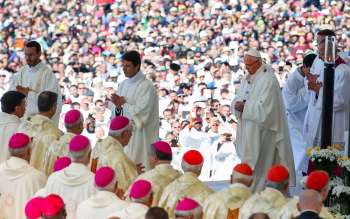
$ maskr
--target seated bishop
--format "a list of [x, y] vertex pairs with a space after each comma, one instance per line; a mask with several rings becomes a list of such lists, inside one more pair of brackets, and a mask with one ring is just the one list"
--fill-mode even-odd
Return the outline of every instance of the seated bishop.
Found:
[[36, 191], [45, 186], [46, 180], [46, 176], [41, 172], [29, 165], [31, 146], [31, 140], [29, 136], [23, 133], [15, 133], [10, 138], [8, 145], [8, 147], [10, 158], [4, 162], [0, 164], [0, 218], [13, 219], [25, 219], [24, 210], [26, 202], [33, 196]]
[[[329, 186], [329, 177], [327, 172], [319, 170], [318, 170], [311, 172], [307, 177], [306, 183], [305, 185], [305, 189], [313, 190], [319, 193], [321, 197], [323, 202], [325, 201], [328, 195], [330, 187]], [[284, 218], [289, 219], [294, 218], [300, 215], [301, 213], [299, 209], [299, 199], [298, 197], [294, 197], [281, 209], [279, 218]], [[328, 210], [325, 206], [322, 206], [320, 213], [320, 217], [326, 219], [333, 219], [334, 217]]]
[[208, 197], [214, 191], [198, 179], [199, 174], [200, 175], [204, 160], [200, 152], [196, 150], [188, 150], [184, 155], [182, 161], [182, 167], [184, 174], [175, 180], [167, 186], [164, 190], [159, 202], [159, 206], [165, 209], [168, 213], [170, 218], [174, 218], [176, 205], [179, 200], [185, 197], [191, 198], [196, 201], [202, 206]]
[[72, 161], [72, 163], [67, 167], [51, 174], [49, 178], [45, 187], [45, 193], [49, 194], [53, 193], [61, 196], [64, 201], [66, 205], [67, 217], [68, 219], [72, 218], [76, 218], [76, 210], [78, 205], [85, 200], [96, 193], [96, 189], [94, 185], [94, 174], [89, 170], [88, 165], [90, 160], [91, 148], [90, 142], [88, 138], [84, 136], [80, 135], [75, 135], [72, 139], [69, 144], [69, 155]]
[[253, 178], [253, 171], [249, 164], [245, 163], [240, 163], [235, 166], [232, 173], [231, 178], [231, 186], [228, 188], [213, 194], [209, 196], [204, 205], [204, 215], [203, 219], [238, 218], [239, 210], [243, 205], [248, 198], [252, 195], [250, 188]]
[[107, 218], [112, 213], [116, 211], [120, 211], [128, 205], [128, 202], [122, 200], [117, 196], [118, 188], [118, 180], [116, 176], [115, 171], [110, 167], [101, 167], [96, 171], [95, 176], [95, 186], [98, 191], [97, 193], [93, 195], [88, 199], [83, 202], [78, 206], [77, 213], [77, 219], [88, 219]]
[[33, 116], [29, 116], [18, 128], [19, 132], [25, 133], [33, 138], [32, 147], [32, 151], [31, 155], [30, 164], [37, 169], [45, 173], [46, 168], [44, 165], [44, 159], [48, 149], [49, 145], [53, 142], [59, 139], [63, 134], [57, 127], [52, 120], [52, 117], [55, 115], [57, 107], [57, 101], [58, 95], [55, 93], [49, 91], [45, 91], [39, 94], [38, 100], [38, 104], [39, 114]]
[[[171, 148], [169, 144], [163, 141], [157, 141], [152, 144], [151, 147], [150, 162], [152, 169], [138, 176], [136, 180], [141, 179], [147, 180], [152, 183], [153, 197], [151, 206], [158, 206], [158, 203], [161, 196], [165, 187], [180, 176], [182, 174], [173, 168], [170, 164], [172, 160], [172, 152]], [[129, 197], [131, 187], [126, 191], [125, 197]]]
[[266, 187], [264, 190], [253, 195], [248, 199], [240, 209], [239, 216], [240, 219], [244, 219], [249, 218], [249, 216], [255, 213], [263, 213], [267, 214], [272, 219], [277, 219], [280, 211], [283, 207], [289, 200], [288, 196], [289, 180], [289, 173], [286, 167], [279, 165], [273, 165], [268, 171], [266, 178]]
[[74, 136], [77, 135], [81, 134], [84, 128], [84, 120], [83, 116], [80, 111], [74, 109], [67, 112], [64, 119], [65, 129], [66, 127], [67, 132], [62, 135], [58, 140], [53, 142], [49, 147], [46, 153], [44, 161], [44, 168], [46, 175], [50, 175], [52, 173], [53, 169], [53, 165], [54, 163], [59, 157], [68, 155], [68, 147], [69, 143]]
[[107, 137], [101, 141], [97, 143], [92, 153], [92, 160], [91, 169], [93, 170], [102, 166], [109, 166], [113, 168], [117, 177], [118, 181], [119, 187], [124, 192], [126, 191], [133, 181], [138, 175], [138, 171], [137, 167], [128, 157], [125, 153], [124, 149], [128, 144], [133, 132], [133, 127], [130, 121], [126, 117], [120, 116], [116, 116], [111, 122], [109, 132]]

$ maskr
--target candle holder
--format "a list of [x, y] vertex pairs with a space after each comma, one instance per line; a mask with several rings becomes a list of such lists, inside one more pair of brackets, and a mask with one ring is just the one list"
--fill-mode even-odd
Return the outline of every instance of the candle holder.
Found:
[[325, 63], [330, 64], [334, 64], [335, 62], [336, 56], [335, 51], [336, 53], [336, 40], [335, 36], [326, 36], [325, 41], [325, 55], [324, 59]]

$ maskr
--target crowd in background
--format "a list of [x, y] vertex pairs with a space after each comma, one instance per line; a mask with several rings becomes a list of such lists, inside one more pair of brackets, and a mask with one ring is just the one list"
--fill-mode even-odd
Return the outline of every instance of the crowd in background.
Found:
[[62, 114], [72, 108], [80, 109], [85, 118], [85, 134], [94, 142], [106, 136], [111, 113], [108, 98], [117, 90], [118, 84], [125, 79], [122, 71], [120, 58], [126, 50], [139, 50], [143, 59], [142, 70], [153, 83], [159, 92], [160, 120], [160, 137], [170, 143], [174, 147], [190, 146], [196, 148], [205, 145], [212, 149], [213, 162], [225, 162], [231, 166], [238, 161], [232, 149], [235, 141], [236, 118], [231, 114], [231, 104], [240, 81], [245, 74], [243, 55], [248, 48], [259, 48], [265, 62], [271, 64], [282, 87], [289, 73], [302, 62], [304, 55], [315, 48], [315, 32], [326, 25], [336, 31], [338, 50], [343, 51], [350, 51], [350, 1], [316, 1], [282, 0], [278, 1], [228, 0], [197, 1], [193, 0], [153, 0], [116, 0], [114, 4], [100, 5], [93, 1], [42, 0], [35, 4], [30, 4], [31, 0], [0, 1], [0, 6], [0, 97], [8, 88], [11, 75], [19, 70], [25, 63], [23, 48], [26, 40], [37, 40], [44, 50], [42, 58], [50, 64], [61, 86], [64, 102]]

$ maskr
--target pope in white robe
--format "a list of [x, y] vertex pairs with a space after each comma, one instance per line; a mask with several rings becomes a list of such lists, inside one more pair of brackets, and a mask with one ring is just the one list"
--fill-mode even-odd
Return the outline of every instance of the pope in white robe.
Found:
[[[344, 147], [344, 134], [348, 126], [348, 122], [350, 98], [350, 67], [346, 65], [345, 61], [338, 57], [335, 66], [334, 83], [333, 106], [332, 144], [338, 144]], [[317, 57], [309, 73], [317, 76], [317, 81], [320, 86], [318, 93], [313, 90], [309, 89], [309, 101], [303, 129], [304, 136], [307, 142], [308, 146], [319, 146], [321, 139], [321, 124], [322, 126], [321, 117], [322, 111], [323, 89], [322, 82], [323, 84], [324, 70], [324, 63], [321, 58]]]
[[150, 169], [148, 153], [149, 153], [149, 145], [159, 139], [159, 105], [158, 94], [152, 82], [146, 78], [140, 69], [141, 67], [141, 61], [140, 54], [135, 51], [131, 51], [124, 54], [122, 58], [123, 67], [123, 71], [127, 79], [120, 84], [118, 88], [117, 95], [112, 96], [112, 101], [114, 105], [112, 109], [112, 117], [118, 112], [130, 119], [135, 123], [135, 129], [132, 137], [128, 145], [125, 149], [126, 154], [137, 164], [142, 163], [145, 167], [146, 171]]
[[264, 178], [268, 169], [274, 164], [280, 163], [287, 167], [290, 173], [290, 177], [291, 185], [295, 185], [295, 174], [293, 156], [290, 139], [282, 97], [280, 87], [273, 71], [269, 66], [263, 63], [259, 52], [253, 49], [246, 53], [245, 58], [245, 63], [250, 74], [244, 79], [239, 90], [238, 94], [235, 98], [232, 104], [233, 111], [238, 119], [237, 148], [237, 152], [242, 162], [246, 162], [250, 164], [254, 170], [254, 179], [252, 187], [253, 191], [259, 191], [263, 189], [265, 181]]
[[308, 146], [305, 141], [302, 130], [308, 103], [307, 99], [308, 93], [307, 88], [305, 82], [305, 76], [302, 71], [303, 67], [299, 67], [289, 75], [282, 92], [284, 103], [286, 107], [286, 112], [288, 121], [289, 133], [290, 133], [293, 152], [294, 158], [295, 169], [298, 175], [302, 176], [302, 172], [306, 172], [307, 168], [308, 159], [306, 155], [306, 149]]
[[11, 78], [10, 85], [10, 90], [16, 90], [17, 85], [24, 87], [26, 87], [30, 89], [27, 96], [27, 107], [26, 116], [30, 116], [38, 113], [38, 108], [37, 104], [38, 100], [38, 95], [43, 91], [50, 91], [54, 92], [58, 94], [57, 106], [57, 110], [55, 116], [54, 114], [53, 120], [57, 127], [61, 111], [62, 105], [62, 100], [60, 88], [57, 79], [53, 73], [50, 67], [45, 63], [41, 61], [41, 62], [33, 66], [26, 65], [22, 68]]

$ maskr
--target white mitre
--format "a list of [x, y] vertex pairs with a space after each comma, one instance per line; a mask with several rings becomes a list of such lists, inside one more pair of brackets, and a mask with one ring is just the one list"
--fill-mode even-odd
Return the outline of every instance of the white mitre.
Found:
[[244, 54], [247, 55], [255, 57], [260, 58], [261, 58], [261, 56], [260, 52], [256, 49], [250, 49]]

